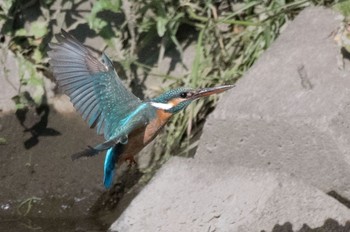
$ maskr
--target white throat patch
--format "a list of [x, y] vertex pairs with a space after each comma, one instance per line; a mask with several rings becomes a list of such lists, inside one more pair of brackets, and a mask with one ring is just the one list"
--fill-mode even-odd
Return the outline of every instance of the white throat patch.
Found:
[[164, 103], [150, 102], [151, 105], [159, 109], [166, 110], [167, 110], [171, 109], [174, 105], [170, 103]]

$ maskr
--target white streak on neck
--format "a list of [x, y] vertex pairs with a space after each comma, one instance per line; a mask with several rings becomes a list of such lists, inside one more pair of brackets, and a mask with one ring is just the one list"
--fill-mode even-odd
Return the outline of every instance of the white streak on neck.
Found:
[[167, 110], [171, 109], [174, 105], [170, 103], [164, 103], [150, 102], [150, 104], [158, 109]]

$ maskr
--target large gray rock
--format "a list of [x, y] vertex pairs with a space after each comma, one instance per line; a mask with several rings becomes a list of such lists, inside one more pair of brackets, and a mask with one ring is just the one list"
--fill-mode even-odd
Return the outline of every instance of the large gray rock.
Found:
[[235, 88], [225, 95], [216, 110], [207, 122], [194, 161], [175, 159], [166, 164], [148, 186], [141, 192], [117, 221], [111, 227], [112, 231], [256, 231], [264, 230], [269, 231], [277, 224], [290, 223], [294, 229], [299, 229], [304, 223], [311, 227], [320, 227], [326, 219], [331, 218], [341, 223], [350, 218], [350, 210], [325, 193], [332, 191], [346, 198], [350, 198], [350, 106], [350, 76], [348, 62], [342, 70], [338, 62], [340, 51], [331, 34], [340, 26], [339, 15], [332, 11], [321, 8], [309, 8], [301, 13], [287, 28], [272, 46], [237, 84]]
[[290, 174], [307, 182], [326, 192], [333, 190], [350, 199], [350, 106], [350, 73], [347, 66], [343, 70], [338, 66], [337, 61], [340, 54], [336, 43], [331, 35], [340, 25], [340, 21], [336, 20], [337, 16], [333, 11], [319, 8], [312, 8], [304, 11], [290, 24], [286, 30], [241, 80], [237, 84], [236, 88], [223, 98], [216, 110], [206, 124], [196, 158], [204, 162], [223, 163], [229, 163], [234, 166], [256, 167]]
[[278, 175], [255, 169], [239, 168], [234, 168], [229, 164], [218, 165], [205, 163], [187, 159], [173, 158], [161, 170], [155, 178], [131, 204], [127, 210], [111, 228], [112, 231], [126, 232], [131, 231], [169, 231], [238, 231], [242, 232], [249, 231], [259, 231], [263, 230], [270, 231], [277, 224], [291, 223], [295, 229], [300, 229], [305, 222], [312, 228], [323, 224], [325, 220], [331, 217], [341, 223], [350, 218], [350, 210], [319, 190], [286, 176]]

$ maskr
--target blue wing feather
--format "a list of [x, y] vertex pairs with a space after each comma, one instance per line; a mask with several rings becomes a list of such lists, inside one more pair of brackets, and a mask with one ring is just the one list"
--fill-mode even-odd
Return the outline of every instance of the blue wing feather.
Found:
[[114, 69], [112, 63], [108, 57], [104, 54], [99, 59], [94, 56], [93, 52], [67, 33], [62, 30], [62, 34], [57, 36], [57, 44], [50, 43], [51, 51], [48, 52], [50, 58], [50, 64], [59, 85], [70, 98], [74, 106], [88, 123], [90, 127], [95, 127], [100, 135], [103, 132], [106, 139], [110, 139], [115, 133], [114, 129], [118, 128], [119, 121], [139, 106], [142, 102], [138, 98], [125, 88]]
[[93, 109], [96, 108], [97, 111], [97, 103], [94, 99], [90, 99], [86, 104], [84, 111], [82, 114], [82, 118], [89, 123], [89, 120], [87, 120], [93, 116], [90, 116]]
[[92, 148], [87, 149], [72, 156], [72, 160], [85, 156], [94, 156], [100, 152], [108, 149], [105, 160], [104, 167], [104, 183], [107, 188], [111, 186], [115, 170], [115, 164], [119, 156], [122, 152], [123, 144], [119, 141], [127, 142], [127, 136], [133, 130], [147, 124], [150, 112], [154, 118], [155, 112], [147, 110], [150, 104], [144, 103], [125, 88], [114, 69], [112, 63], [104, 53], [99, 59], [94, 56], [93, 52], [67, 33], [62, 30], [62, 34], [57, 36], [58, 44], [49, 44], [52, 50], [48, 52], [50, 59], [50, 64], [57, 81], [59, 85], [70, 98], [74, 106], [88, 123], [90, 127], [96, 127], [97, 133], [101, 134], [103, 133], [107, 141]]
[[88, 123], [90, 127], [93, 125], [93, 124], [97, 119], [100, 115], [98, 104], [95, 101], [94, 105], [92, 105], [93, 108], [89, 114], [89, 117], [83, 115], [84, 120], [88, 120]]

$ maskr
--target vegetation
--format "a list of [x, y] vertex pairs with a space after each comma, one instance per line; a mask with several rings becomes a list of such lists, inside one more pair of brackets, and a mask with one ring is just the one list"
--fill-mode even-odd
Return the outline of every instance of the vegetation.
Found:
[[[138, 73], [159, 77], [171, 84], [167, 88], [182, 86], [201, 87], [232, 83], [242, 76], [263, 52], [276, 38], [281, 32], [287, 23], [297, 15], [304, 8], [313, 5], [331, 5], [339, 1], [323, 0], [206, 0], [197, 1], [191, 0], [144, 0], [140, 1], [132, 0], [125, 1], [117, 0], [99, 0], [91, 4], [91, 11], [75, 10], [87, 2], [82, 0], [71, 1], [67, 0], [58, 1], [48, 0], [31, 0], [23, 4], [21, 0], [4, 0], [0, 8], [1, 46], [5, 46], [15, 53], [20, 65], [21, 71], [21, 86], [31, 86], [37, 89], [31, 97], [21, 88], [15, 98], [18, 108], [22, 108], [28, 105], [41, 105], [46, 98], [42, 79], [50, 77], [46, 55], [47, 43], [52, 39], [53, 30], [61, 27], [71, 31], [85, 24], [105, 41], [105, 45], [113, 49], [119, 49], [120, 53], [116, 59], [129, 82], [136, 80]], [[174, 117], [157, 143], [156, 149], [159, 156], [155, 158], [155, 166], [163, 162], [175, 149], [180, 155], [187, 156], [192, 155], [191, 150], [196, 147], [196, 142], [206, 115], [212, 110], [216, 103], [217, 98], [213, 97], [190, 106], [186, 111]], [[193, 64], [183, 76], [171, 76], [166, 73], [154, 73], [152, 68], [156, 66], [169, 49], [176, 49], [182, 61], [183, 50], [188, 44], [195, 44], [195, 55]], [[150, 47], [154, 48], [155, 57], [142, 58], [143, 51]], [[104, 16], [111, 14], [119, 19], [112, 22]], [[28, 16], [34, 12], [35, 16]]]

